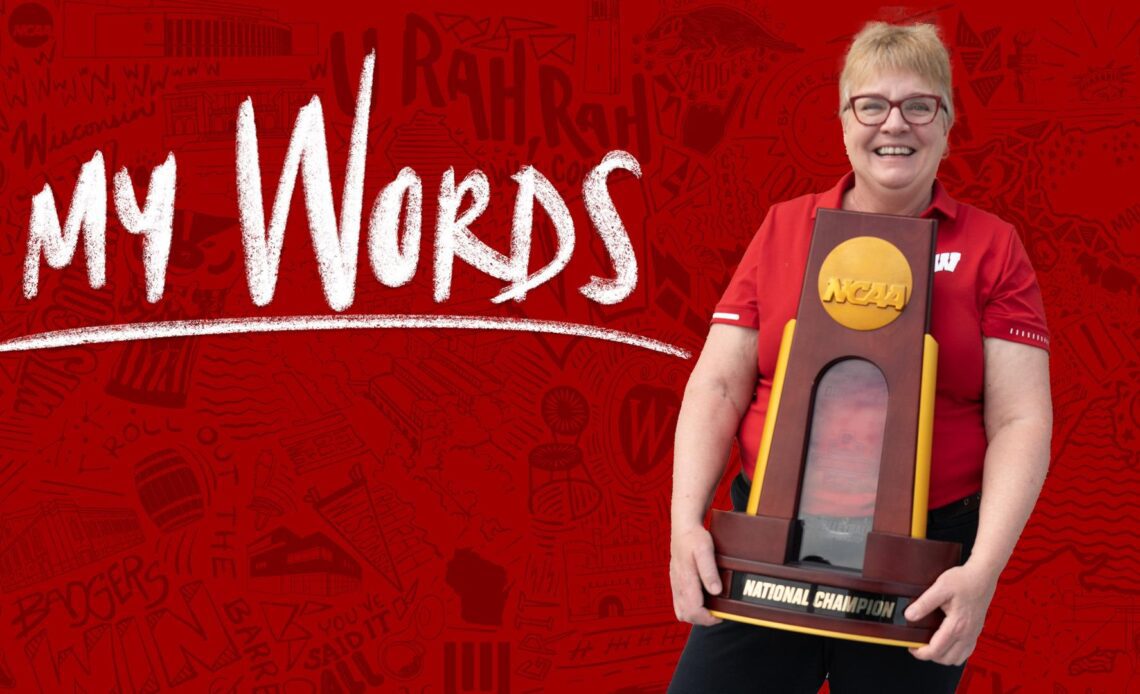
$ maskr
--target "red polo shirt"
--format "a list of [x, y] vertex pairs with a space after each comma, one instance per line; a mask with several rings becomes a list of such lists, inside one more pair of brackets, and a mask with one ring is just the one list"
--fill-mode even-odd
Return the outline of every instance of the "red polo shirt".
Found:
[[[1042, 300], [1034, 271], [1015, 228], [993, 215], [952, 199], [936, 180], [930, 207], [921, 216], [938, 218], [931, 329], [939, 350], [929, 508], [936, 508], [980, 491], [986, 442], [983, 418], [983, 336], [1003, 339], [1048, 349], [1049, 340]], [[753, 400], [737, 431], [746, 475], [752, 479], [783, 326], [796, 315], [817, 207], [841, 209], [842, 194], [855, 183], [851, 172], [832, 189], [773, 205], [748, 247], [712, 317], [711, 321], [757, 329], [759, 378]]]

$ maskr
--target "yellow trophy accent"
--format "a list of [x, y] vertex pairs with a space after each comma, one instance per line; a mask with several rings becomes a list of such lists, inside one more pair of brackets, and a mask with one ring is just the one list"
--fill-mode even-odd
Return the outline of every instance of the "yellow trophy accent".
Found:
[[796, 319], [791, 319], [786, 323], [782, 336], [769, 402], [769, 409], [766, 415], [757, 461], [754, 471], [748, 504], [746, 508], [747, 513], [755, 515], [757, 511], [770, 449], [790, 351], [795, 331]]
[[938, 344], [932, 336], [928, 334], [924, 337], [918, 431], [916, 446], [916, 458], [912, 513], [911, 537], [922, 539], [926, 538], [933, 425], [937, 374]]

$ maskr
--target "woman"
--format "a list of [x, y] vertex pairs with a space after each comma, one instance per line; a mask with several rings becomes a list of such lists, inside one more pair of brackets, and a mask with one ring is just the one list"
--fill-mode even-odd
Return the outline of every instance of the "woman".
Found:
[[[676, 435], [670, 571], [676, 616], [694, 625], [669, 691], [674, 692], [816, 692], [826, 677], [833, 692], [952, 692], [973, 649], [998, 580], [1039, 493], [1047, 469], [1052, 421], [1048, 376], [1047, 330], [1035, 276], [1015, 230], [998, 218], [950, 198], [935, 179], [953, 121], [949, 58], [934, 26], [871, 23], [854, 38], [840, 76], [840, 117], [851, 170], [832, 190], [772, 205], [715, 312], [706, 344], [686, 388]], [[815, 211], [819, 207], [939, 219], [931, 330], [940, 346], [927, 537], [963, 542], [964, 563], [945, 572], [904, 614], [912, 622], [939, 608], [946, 616], [928, 646], [911, 649], [820, 637], [718, 620], [703, 607], [702, 587], [713, 594], [721, 591], [711, 536], [702, 524], [737, 430], [745, 468], [732, 487], [734, 506], [743, 509], [756, 455], [782, 327], [795, 314]]]

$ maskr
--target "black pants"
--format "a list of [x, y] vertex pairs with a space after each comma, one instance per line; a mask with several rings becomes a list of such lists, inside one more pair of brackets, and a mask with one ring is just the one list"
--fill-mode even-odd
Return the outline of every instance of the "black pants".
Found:
[[[947, 666], [915, 659], [906, 648], [830, 638], [768, 628], [725, 620], [711, 627], [693, 626], [668, 691], [672, 694], [706, 693], [791, 694], [815, 694], [827, 678], [832, 694], [953, 693], [965, 666]], [[927, 538], [954, 541], [963, 543], [963, 562], [967, 559], [974, 543], [978, 520], [977, 497], [929, 512]], [[742, 474], [734, 480], [731, 491], [734, 508], [739, 511], [746, 507], [749, 486]]]

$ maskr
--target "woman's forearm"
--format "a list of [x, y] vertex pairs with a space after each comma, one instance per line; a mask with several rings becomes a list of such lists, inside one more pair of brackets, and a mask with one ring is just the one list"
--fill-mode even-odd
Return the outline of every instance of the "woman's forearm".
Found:
[[734, 437], [741, 420], [752, 400], [757, 378], [756, 354], [757, 330], [724, 325], [713, 325], [701, 355], [687, 384], [678, 419], [674, 449], [673, 490], [671, 509], [673, 533], [701, 525], [727, 461]]
[[996, 432], [991, 439], [986, 452], [978, 533], [969, 562], [985, 571], [995, 582], [1008, 561], [1040, 493], [1049, 466], [1051, 422], [1040, 418], [1026, 418], [1009, 422]]
[[685, 394], [678, 420], [674, 450], [673, 493], [671, 509], [672, 527], [678, 530], [701, 524], [710, 504], [716, 486], [722, 475], [743, 412], [730, 398], [725, 389], [709, 383], [690, 383]]

